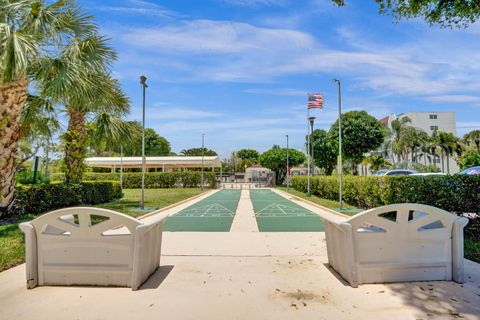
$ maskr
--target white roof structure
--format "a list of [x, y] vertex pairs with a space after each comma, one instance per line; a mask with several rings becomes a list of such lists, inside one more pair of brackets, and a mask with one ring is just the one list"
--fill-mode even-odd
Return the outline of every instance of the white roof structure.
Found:
[[[217, 156], [175, 156], [153, 157], [146, 156], [146, 168], [201, 168], [202, 166], [205, 168], [221, 167], [221, 159]], [[85, 160], [85, 164], [90, 167], [105, 168], [119, 168], [123, 165], [123, 168], [142, 168], [142, 157], [91, 157], [86, 159]]]

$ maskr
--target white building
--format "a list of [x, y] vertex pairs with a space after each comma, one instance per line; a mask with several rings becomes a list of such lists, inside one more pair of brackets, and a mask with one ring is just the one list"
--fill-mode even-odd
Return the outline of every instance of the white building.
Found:
[[[392, 114], [384, 118], [380, 119], [380, 122], [385, 125], [390, 129], [392, 128], [392, 121], [408, 117], [411, 121], [407, 125], [420, 129], [431, 135], [436, 130], [456, 134], [456, 117], [454, 112], [406, 112], [398, 115]], [[453, 157], [449, 157], [449, 163], [450, 173], [456, 173], [460, 171], [457, 163]], [[435, 157], [437, 158], [432, 159], [432, 163], [438, 168], [442, 170], [441, 158]], [[390, 150], [390, 161], [395, 162], [393, 158], [393, 154]], [[446, 173], [446, 165], [444, 165], [444, 170]], [[427, 165], [430, 164], [427, 160]], [[412, 159], [406, 159], [410, 161]]]

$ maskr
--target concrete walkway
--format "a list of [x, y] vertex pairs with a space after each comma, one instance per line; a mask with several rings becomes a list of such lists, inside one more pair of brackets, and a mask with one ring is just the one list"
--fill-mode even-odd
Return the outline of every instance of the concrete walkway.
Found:
[[161, 267], [136, 293], [127, 288], [78, 287], [38, 287], [32, 290], [25, 289], [24, 264], [0, 273], [0, 319], [210, 319], [403, 319], [480, 319], [480, 266], [466, 260], [466, 273], [467, 283], [460, 285], [453, 282], [427, 282], [368, 285], [353, 289], [328, 268], [327, 262], [324, 233], [263, 233], [245, 232], [209, 233], [165, 232], [164, 237], [164, 254], [161, 261]]
[[[128, 288], [82, 287], [40, 287], [30, 290], [26, 289], [25, 264], [0, 273], [0, 319], [159, 319], [222, 319], [276, 319], [356, 319], [480, 319], [480, 264], [465, 260], [466, 283], [462, 285], [448, 281], [421, 282], [367, 285], [351, 288], [327, 265], [325, 234], [321, 232], [253, 232], [253, 209], [247, 200], [248, 190], [243, 190], [232, 232], [165, 232], [163, 237], [161, 267], [144, 284], [139, 291], [132, 291]], [[275, 191], [319, 215], [335, 214], [294, 198], [287, 194]], [[209, 193], [157, 214], [173, 213], [212, 194]]]
[[242, 190], [240, 198], [234, 219], [231, 227], [230, 232], [258, 232], [258, 226], [256, 220], [254, 211], [250, 197], [250, 190]]

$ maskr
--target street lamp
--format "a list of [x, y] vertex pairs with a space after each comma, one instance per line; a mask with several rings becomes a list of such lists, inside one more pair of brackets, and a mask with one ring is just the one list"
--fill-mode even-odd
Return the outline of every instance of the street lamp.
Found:
[[310, 138], [309, 136], [310, 142], [311, 153], [312, 171], [312, 176], [315, 176], [315, 169], [314, 156], [313, 139], [312, 140], [313, 132], [313, 128], [315, 117], [311, 116], [310, 118], [309, 116], [310, 130], [311, 128], [310, 134]]
[[342, 190], [343, 171], [342, 154], [342, 140], [341, 119], [341, 83], [339, 79], [332, 79], [332, 82], [336, 82], [338, 85], [338, 111], [339, 117], [338, 115], [339, 139], [338, 163], [339, 177], [339, 209], [341, 210], [343, 209]]
[[287, 171], [287, 180], [286, 178], [287, 184], [287, 191], [289, 188], [289, 137], [290, 136], [286, 135], [286, 143], [287, 147], [286, 152], [287, 163], [286, 167]]
[[202, 150], [201, 169], [201, 189], [203, 192], [204, 178], [204, 155], [205, 151], [204, 142], [205, 135], [206, 134], [202, 133]]
[[144, 207], [144, 197], [145, 175], [146, 166], [145, 149], [145, 95], [146, 89], [148, 86], [146, 83], [147, 78], [146, 77], [142, 75], [140, 78], [140, 83], [142, 86], [143, 93], [142, 114], [142, 165], [141, 194], [141, 208], [143, 211]]

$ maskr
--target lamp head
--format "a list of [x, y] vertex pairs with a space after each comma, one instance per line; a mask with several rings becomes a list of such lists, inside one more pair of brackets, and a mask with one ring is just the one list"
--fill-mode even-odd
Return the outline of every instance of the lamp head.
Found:
[[141, 76], [140, 77], [140, 84], [146, 87], [148, 87], [146, 83], [147, 78], [143, 75]]
[[314, 124], [315, 117], [311, 116], [313, 117], [309, 117], [308, 119], [311, 126], [312, 125]]

